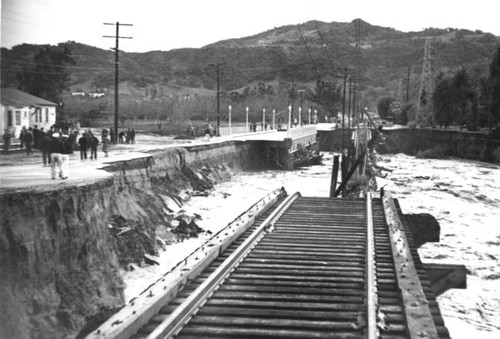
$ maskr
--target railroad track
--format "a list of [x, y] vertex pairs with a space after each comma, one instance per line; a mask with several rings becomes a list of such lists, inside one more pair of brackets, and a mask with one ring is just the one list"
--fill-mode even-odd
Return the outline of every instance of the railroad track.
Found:
[[444, 325], [416, 251], [411, 249], [411, 237], [407, 238], [395, 204], [389, 196], [381, 199], [354, 200], [302, 197], [297, 193], [276, 202], [276, 207], [261, 215], [254, 224], [164, 306], [130, 338], [397, 338], [448, 338], [449, 334]]

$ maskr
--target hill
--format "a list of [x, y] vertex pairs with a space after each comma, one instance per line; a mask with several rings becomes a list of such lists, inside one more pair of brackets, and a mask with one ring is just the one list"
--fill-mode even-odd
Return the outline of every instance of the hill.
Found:
[[[215, 70], [209, 63], [224, 62], [228, 64], [221, 67], [220, 86], [223, 91], [241, 91], [250, 84], [261, 83], [283, 83], [312, 84], [319, 78], [337, 77], [343, 73], [345, 68], [356, 69], [359, 87], [372, 96], [393, 94], [401, 80], [406, 79], [409, 68], [416, 87], [423, 60], [424, 40], [432, 38], [432, 72], [448, 72], [464, 66], [477, 77], [486, 76], [495, 47], [500, 43], [500, 37], [479, 31], [431, 28], [418, 32], [403, 33], [392, 28], [375, 26], [358, 19], [348, 23], [311, 21], [300, 25], [283, 26], [247, 37], [216, 42], [198, 49], [191, 48], [141, 53], [120, 53], [120, 79], [123, 89], [134, 87], [128, 94], [139, 99], [153, 87], [159, 97], [185, 93], [212, 94], [216, 86]], [[66, 42], [77, 64], [72, 69], [70, 92], [79, 89], [87, 91], [114, 87], [114, 52], [74, 42]], [[2, 86], [14, 83], [16, 73], [31, 64], [32, 56], [42, 46], [30, 45], [18, 45], [9, 50], [2, 49]]]

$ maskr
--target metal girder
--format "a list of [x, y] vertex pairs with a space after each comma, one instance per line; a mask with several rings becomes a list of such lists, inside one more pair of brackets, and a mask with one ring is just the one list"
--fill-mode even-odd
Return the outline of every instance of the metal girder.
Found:
[[432, 315], [416, 269], [410, 249], [400, 217], [390, 193], [385, 191], [382, 200], [386, 222], [389, 229], [389, 234], [398, 284], [401, 292], [408, 330], [408, 338], [439, 338], [434, 320]]

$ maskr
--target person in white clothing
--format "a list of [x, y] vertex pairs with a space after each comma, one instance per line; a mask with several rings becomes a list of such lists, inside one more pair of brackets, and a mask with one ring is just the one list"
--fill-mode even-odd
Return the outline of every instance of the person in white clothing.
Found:
[[51, 178], [55, 180], [58, 175], [63, 180], [68, 178], [69, 174], [69, 154], [72, 153], [69, 142], [60, 137], [59, 133], [54, 133], [52, 136], [49, 147], [50, 148], [51, 166]]
[[[67, 178], [63, 168], [63, 154], [59, 153], [51, 153], [51, 178], [55, 180], [58, 174], [62, 179], [66, 179]], [[66, 163], [66, 169], [67, 167], [67, 161]], [[68, 157], [67, 154], [66, 157]]]

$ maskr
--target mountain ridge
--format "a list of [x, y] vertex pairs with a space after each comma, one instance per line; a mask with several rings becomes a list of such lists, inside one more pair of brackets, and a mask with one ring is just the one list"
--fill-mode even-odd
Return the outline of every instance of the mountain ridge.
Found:
[[[199, 48], [183, 48], [166, 51], [152, 51], [141, 53], [120, 52], [120, 80], [132, 82], [139, 90], [153, 86], [164, 87], [168, 93], [169, 88], [202, 89], [212, 91], [216, 88], [215, 70], [209, 63], [224, 62], [228, 64], [220, 67], [221, 89], [227, 92], [240, 90], [249, 84], [257, 82], [313, 83], [320, 78], [338, 79], [345, 69], [355, 69], [360, 89], [365, 91], [374, 90], [380, 93], [392, 93], [399, 82], [405, 78], [409, 67], [416, 82], [422, 64], [424, 41], [430, 37], [433, 41], [433, 72], [448, 72], [463, 66], [479, 77], [485, 76], [495, 48], [500, 42], [500, 37], [485, 32], [450, 28], [430, 28], [417, 32], [402, 32], [392, 28], [372, 25], [358, 18], [348, 23], [312, 21], [297, 25], [286, 25], [245, 37], [218, 41]], [[94, 84], [95, 89], [102, 87], [112, 87], [114, 76], [114, 52], [70, 41], [63, 44], [71, 48], [76, 65], [72, 72], [70, 89], [74, 89], [83, 84]], [[2, 84], [6, 84], [3, 79], [12, 80], [12, 73], [23, 68], [40, 45], [18, 45], [9, 50], [2, 48]], [[5, 67], [9, 68], [10, 76], [5, 76]]]

